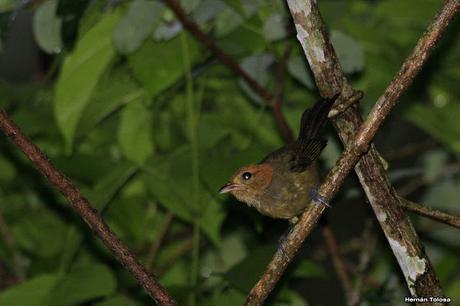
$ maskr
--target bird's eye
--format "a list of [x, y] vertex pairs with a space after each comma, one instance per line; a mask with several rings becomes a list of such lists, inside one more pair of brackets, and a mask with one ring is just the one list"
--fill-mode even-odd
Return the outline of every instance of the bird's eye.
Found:
[[242, 178], [245, 180], [249, 180], [252, 176], [253, 175], [249, 172], [245, 172], [242, 174]]

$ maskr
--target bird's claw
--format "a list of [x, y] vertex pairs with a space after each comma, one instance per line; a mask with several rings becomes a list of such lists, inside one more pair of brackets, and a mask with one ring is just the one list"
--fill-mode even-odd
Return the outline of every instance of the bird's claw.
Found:
[[287, 230], [288, 231], [285, 231], [279, 239], [278, 244], [279, 242], [278, 248], [280, 251], [288, 261], [290, 260], [289, 256], [288, 256], [286, 251], [283, 246], [285, 241], [292, 230], [293, 226], [293, 222], [289, 222], [289, 226]]
[[331, 207], [327, 201], [327, 199], [318, 192], [317, 189], [313, 188], [310, 188], [309, 193], [310, 197], [315, 203], [323, 205], [329, 208], [331, 208]]

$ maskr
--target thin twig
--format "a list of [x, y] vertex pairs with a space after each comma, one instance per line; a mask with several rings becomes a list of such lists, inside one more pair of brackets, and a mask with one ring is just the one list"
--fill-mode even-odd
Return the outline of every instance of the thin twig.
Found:
[[344, 264], [340, 256], [339, 248], [337, 242], [330, 226], [326, 226], [322, 228], [322, 233], [326, 243], [326, 245], [332, 258], [333, 264], [343, 289], [347, 303], [350, 301], [353, 293], [353, 287]]
[[145, 268], [139, 262], [129, 249], [124, 244], [112, 231], [103, 220], [100, 215], [91, 205], [72, 182], [66, 177], [51, 163], [46, 155], [22, 133], [20, 129], [8, 116], [5, 111], [0, 111], [0, 128], [19, 149], [23, 152], [48, 180], [51, 184], [55, 186], [68, 201], [71, 207], [78, 213], [94, 232], [113, 253], [120, 263], [122, 263], [137, 280], [151, 297], [160, 305], [178, 305], [175, 301], [169, 294]]
[[[358, 131], [357, 138], [349, 144], [334, 168], [330, 172], [319, 190], [329, 203], [347, 176], [361, 156], [367, 152], [371, 141], [378, 129], [374, 128], [371, 122], [380, 126], [399, 98], [412, 82], [418, 72], [439, 39], [460, 8], [460, 1], [447, 1], [428, 29], [419, 41], [413, 53], [404, 64], [398, 76], [389, 86], [375, 108], [371, 112], [370, 116], [364, 123], [364, 127]], [[261, 278], [248, 295], [245, 305], [261, 305], [268, 296], [307, 236], [308, 236], [326, 209], [311, 202], [309, 207], [304, 212], [296, 225], [285, 239], [283, 245], [275, 254]], [[442, 292], [429, 260], [423, 253], [418, 239], [414, 231], [410, 231], [410, 224], [406, 221], [402, 230], [408, 229], [407, 233], [399, 233], [409, 235], [409, 242], [414, 244], [401, 245], [399, 241], [387, 236], [401, 266], [411, 291], [415, 295], [426, 296], [441, 296]], [[321, 49], [306, 49], [307, 44], [302, 45], [313, 71], [316, 66], [324, 67], [324, 71], [315, 75], [316, 82], [324, 87], [319, 90], [326, 96], [332, 96], [337, 87], [330, 83], [334, 83], [341, 88], [344, 80], [343, 73], [335, 73], [335, 69], [341, 70], [332, 47], [326, 48], [326, 42]], [[327, 41], [324, 26], [317, 10], [316, 1], [288, 1], [298, 33], [298, 37], [301, 41], [310, 39]], [[403, 262], [412, 258], [414, 253], [422, 256], [424, 271], [420, 272], [413, 271]], [[373, 206], [379, 220], [395, 221], [394, 226], [405, 215], [378, 215], [386, 212], [385, 208]], [[313, 22], [309, 19], [312, 12], [317, 16], [319, 33], [311, 34]], [[378, 161], [372, 161], [373, 169], [361, 161], [361, 165], [370, 170], [380, 169]], [[394, 212], [401, 214], [401, 210], [396, 207]], [[405, 251], [397, 253], [397, 247]], [[334, 58], [336, 62], [329, 62], [330, 58]], [[409, 277], [415, 272], [415, 279]], [[369, 198], [375, 195], [367, 193]], [[376, 176], [369, 174], [369, 178]], [[363, 180], [367, 177], [362, 175]], [[414, 248], [408, 249], [409, 245]]]
[[148, 269], [151, 270], [151, 268], [154, 262], [161, 245], [162, 244], [171, 224], [174, 217], [174, 215], [172, 212], [168, 212], [165, 217], [163, 222], [160, 227], [159, 231], [156, 237], [149, 250], [145, 264]]
[[396, 150], [393, 150], [387, 153], [383, 154], [388, 162], [405, 159], [426, 151], [432, 149], [439, 147], [437, 143], [430, 139], [430, 140], [425, 141], [418, 143], [411, 143], [404, 146]]
[[460, 229], [460, 216], [457, 216], [446, 213], [433, 208], [427, 207], [417, 203], [413, 202], [402, 197], [399, 197], [400, 202], [401, 206], [410, 211], [420, 215], [431, 219]]

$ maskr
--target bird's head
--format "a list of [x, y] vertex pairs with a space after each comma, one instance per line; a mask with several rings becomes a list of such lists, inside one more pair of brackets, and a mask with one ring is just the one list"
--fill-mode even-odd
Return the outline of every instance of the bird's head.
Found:
[[243, 167], [237, 170], [231, 178], [228, 183], [223, 186], [219, 191], [219, 193], [230, 193], [240, 201], [244, 202], [250, 205], [254, 204], [259, 196], [268, 188], [272, 180], [273, 170], [272, 166], [268, 164], [259, 164], [255, 165], [251, 165]]

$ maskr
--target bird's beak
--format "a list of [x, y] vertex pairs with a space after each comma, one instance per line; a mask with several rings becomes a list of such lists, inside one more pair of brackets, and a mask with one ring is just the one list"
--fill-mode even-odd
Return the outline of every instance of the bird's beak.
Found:
[[240, 185], [241, 184], [231, 183], [227, 183], [219, 189], [219, 193], [222, 194], [226, 193], [239, 189]]

